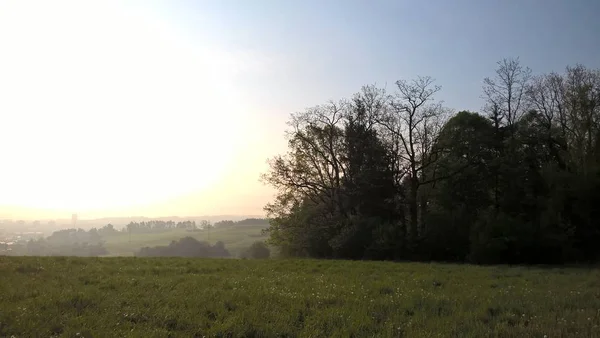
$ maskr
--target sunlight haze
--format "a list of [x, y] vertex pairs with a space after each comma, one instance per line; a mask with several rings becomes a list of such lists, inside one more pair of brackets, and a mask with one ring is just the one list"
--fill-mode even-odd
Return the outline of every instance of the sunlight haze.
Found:
[[[117, 2], [72, 1], [34, 2], [9, 1], [0, 3], [0, 40], [4, 51], [0, 56], [0, 106], [3, 128], [0, 138], [3, 159], [0, 200], [4, 214], [22, 217], [21, 213], [38, 211], [39, 217], [78, 212], [91, 215], [101, 212], [127, 215], [142, 211], [145, 215], [182, 214], [235, 211], [225, 204], [220, 208], [212, 203], [227, 194], [232, 200], [250, 198], [244, 188], [259, 194], [258, 176], [269, 153], [262, 143], [269, 124], [258, 124], [236, 81], [239, 74], [263, 71], [266, 66], [260, 56], [250, 52], [225, 50], [208, 42], [186, 40], [177, 31], [177, 27], [157, 13], [138, 6], [128, 7]], [[244, 213], [260, 213], [262, 205], [256, 204], [240, 210]]]
[[[258, 179], [268, 168], [265, 160], [285, 150], [284, 130], [289, 114], [319, 104], [349, 96], [365, 84], [376, 84], [392, 88], [395, 80], [430, 74], [442, 88], [438, 98], [453, 109], [478, 111], [483, 105], [479, 94], [483, 78], [492, 73], [499, 57], [514, 56], [540, 73], [563, 69], [566, 65], [580, 62], [596, 68], [599, 62], [592, 41], [597, 41], [598, 20], [580, 1], [492, 1], [420, 2], [398, 1], [155, 1], [32, 1], [2, 0], [0, 4], [0, 161], [0, 218], [70, 217], [73, 212], [83, 217], [144, 215], [263, 214], [263, 206], [274, 196]], [[504, 17], [511, 17], [511, 25], [504, 25]], [[557, 16], [577, 20], [556, 20]], [[580, 52], [574, 59], [571, 49]]]

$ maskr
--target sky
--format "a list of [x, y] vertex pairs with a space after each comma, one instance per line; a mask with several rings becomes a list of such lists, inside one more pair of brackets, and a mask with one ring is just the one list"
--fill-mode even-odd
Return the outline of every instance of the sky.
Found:
[[290, 114], [324, 102], [350, 96], [366, 84], [375, 84], [393, 90], [394, 81], [423, 75], [432, 76], [443, 89], [436, 98], [452, 109], [480, 111], [482, 80], [494, 73], [496, 62], [506, 57], [517, 57], [536, 74], [562, 70], [577, 63], [600, 69], [600, 19], [600, 1], [590, 0], [453, 0], [406, 1], [362, 0], [260, 0], [68, 1], [0, 0], [0, 218], [56, 218], [78, 213], [80, 218], [111, 216], [184, 216], [230, 214], [260, 215], [265, 204], [273, 197], [273, 191], [259, 182], [259, 174], [268, 170], [266, 159], [285, 151], [284, 129]]

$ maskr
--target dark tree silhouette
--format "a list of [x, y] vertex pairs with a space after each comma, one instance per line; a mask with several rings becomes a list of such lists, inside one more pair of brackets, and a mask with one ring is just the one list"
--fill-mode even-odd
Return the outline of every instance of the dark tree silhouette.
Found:
[[454, 114], [433, 99], [439, 89], [428, 76], [411, 81], [398, 81], [396, 92], [391, 94], [372, 86], [366, 86], [351, 99], [314, 107], [292, 115], [287, 135], [289, 142], [288, 153], [271, 159], [271, 168], [262, 178], [279, 192], [274, 201], [265, 207], [270, 218], [269, 243], [277, 247], [282, 255], [360, 259], [412, 259], [479, 262], [484, 263], [554, 263], [598, 260], [600, 254], [600, 186], [600, 71], [588, 69], [583, 66], [567, 67], [565, 74], [554, 73], [532, 77], [529, 69], [521, 65], [518, 59], [505, 59], [497, 64], [496, 77], [484, 79], [485, 116], [469, 112]]

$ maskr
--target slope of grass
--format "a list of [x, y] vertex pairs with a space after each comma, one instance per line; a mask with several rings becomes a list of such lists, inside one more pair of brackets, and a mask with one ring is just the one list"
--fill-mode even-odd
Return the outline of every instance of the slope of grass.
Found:
[[272, 260], [262, 261], [161, 258], [124, 258], [0, 257], [0, 337], [41, 337], [165, 337], [169, 336], [198, 337], [485, 337], [575, 337], [600, 336], [600, 275], [599, 270], [484, 267], [434, 264], [297, 260]]
[[132, 234], [131, 239], [128, 233], [122, 233], [105, 237], [105, 246], [109, 253], [109, 256], [131, 256], [142, 247], [150, 247], [162, 245], [167, 245], [172, 241], [176, 241], [184, 237], [189, 236], [202, 241], [207, 241], [213, 244], [219, 241], [223, 241], [226, 247], [234, 257], [237, 257], [241, 251], [248, 247], [254, 242], [258, 240], [264, 240], [268, 237], [261, 234], [261, 230], [267, 227], [267, 225], [245, 225], [241, 226], [235, 226], [215, 228], [208, 231], [190, 232], [183, 229], [173, 229], [169, 231], [153, 233]]

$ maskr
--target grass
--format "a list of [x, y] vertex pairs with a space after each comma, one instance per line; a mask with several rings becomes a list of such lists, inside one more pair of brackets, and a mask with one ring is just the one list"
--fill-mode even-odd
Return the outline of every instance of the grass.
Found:
[[476, 337], [600, 337], [600, 270], [578, 268], [550, 269], [515, 267], [478, 267], [465, 265], [301, 260], [236, 260], [114, 257], [108, 258], [28, 257], [0, 257], [0, 337], [169, 337]]
[[267, 225], [244, 225], [242, 226], [218, 227], [209, 231], [189, 232], [184, 229], [173, 229], [168, 231], [156, 233], [151, 233], [131, 234], [131, 243], [128, 233], [120, 233], [116, 235], [108, 236], [104, 237], [105, 242], [105, 246], [109, 253], [109, 256], [133, 256], [133, 254], [143, 247], [167, 245], [172, 241], [177, 241], [184, 237], [189, 236], [203, 241], [207, 241], [213, 244], [219, 241], [223, 241], [226, 247], [234, 257], [238, 257], [240, 253], [254, 242], [260, 240], [265, 240], [268, 236], [261, 235], [261, 230], [267, 227]]

